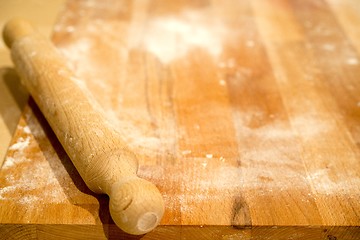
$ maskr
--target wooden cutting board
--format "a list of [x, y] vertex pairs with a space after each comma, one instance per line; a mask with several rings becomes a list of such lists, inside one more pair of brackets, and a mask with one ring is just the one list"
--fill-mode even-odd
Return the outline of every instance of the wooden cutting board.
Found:
[[[104, 109], [109, 121], [121, 132], [131, 148], [140, 156], [139, 175], [155, 183], [163, 195], [166, 206], [166, 212], [160, 226], [150, 233], [139, 237], [148, 239], [360, 239], [360, 30], [360, 7], [357, 0], [319, 0], [189, 1], [86, 1], [68, 1], [60, 15], [54, 29], [52, 40], [68, 60], [69, 65], [81, 79]], [[108, 214], [108, 197], [93, 194], [85, 185], [34, 102], [30, 99], [23, 113], [0, 173], [0, 232], [5, 238], [24, 239], [63, 239], [140, 238], [124, 234], [115, 225]]]

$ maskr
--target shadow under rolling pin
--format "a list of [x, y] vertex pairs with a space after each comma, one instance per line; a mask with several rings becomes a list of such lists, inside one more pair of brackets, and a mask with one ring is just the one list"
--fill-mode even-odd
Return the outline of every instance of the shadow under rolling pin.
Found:
[[96, 193], [107, 193], [110, 199], [109, 204], [110, 213], [115, 223], [125, 232], [138, 235], [149, 232], [159, 224], [164, 212], [164, 204], [161, 194], [155, 185], [137, 176], [138, 161], [135, 154], [129, 150], [119, 134], [106, 120], [96, 102], [76, 78], [73, 72], [68, 68], [65, 60], [52, 43], [33, 29], [28, 22], [18, 19], [13, 19], [4, 26], [3, 37], [6, 44], [11, 50], [11, 55], [17, 71], [26, 87], [39, 107], [81, 176], [89, 188]]

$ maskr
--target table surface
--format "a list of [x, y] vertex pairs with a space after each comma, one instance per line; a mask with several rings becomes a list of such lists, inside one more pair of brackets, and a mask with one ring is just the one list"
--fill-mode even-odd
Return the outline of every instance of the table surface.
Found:
[[[159, 227], [141, 238], [152, 239], [220, 238], [225, 239], [271, 238], [276, 239], [358, 239], [360, 235], [360, 83], [360, 4], [355, 0], [305, 0], [203, 1], [69, 1], [61, 11], [53, 28], [52, 40], [69, 61], [70, 66], [104, 109], [104, 113], [140, 158], [139, 175], [155, 183], [163, 194], [166, 205], [165, 215]], [[107, 197], [94, 194], [87, 188], [33, 101], [23, 97], [22, 104], [26, 103], [13, 137], [0, 173], [0, 231], [13, 236], [47, 238], [104, 238], [129, 237], [115, 226], [109, 215]], [[17, 76], [13, 70], [7, 69], [7, 75]]]

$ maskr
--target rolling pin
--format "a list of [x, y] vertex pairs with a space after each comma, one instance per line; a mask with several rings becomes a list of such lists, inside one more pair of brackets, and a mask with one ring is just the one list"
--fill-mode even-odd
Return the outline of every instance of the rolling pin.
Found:
[[138, 163], [136, 154], [129, 150], [126, 143], [121, 136], [109, 123], [104, 116], [100, 107], [88, 91], [69, 68], [64, 58], [50, 41], [40, 34], [26, 21], [19, 19], [13, 19], [6, 24], [3, 31], [3, 37], [6, 44], [11, 50], [11, 56], [22, 82], [30, 93], [37, 104], [82, 178], [90, 189], [96, 193], [105, 193], [109, 195], [109, 207], [112, 218], [117, 226], [127, 233], [138, 235], [147, 233], [158, 225], [164, 213], [164, 204], [162, 196], [155, 185], [137, 176]]

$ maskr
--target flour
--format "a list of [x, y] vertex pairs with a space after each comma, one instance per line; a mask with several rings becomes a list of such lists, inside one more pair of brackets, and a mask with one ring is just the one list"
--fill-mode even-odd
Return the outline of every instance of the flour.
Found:
[[[85, 31], [80, 31], [81, 27], [74, 32], [74, 26], [62, 26], [61, 21], [55, 27], [56, 32], [63, 31], [77, 35], [77, 41], [61, 49], [65, 55], [82, 56], [78, 54], [84, 53], [91, 43], [91, 39], [85, 37], [92, 35], [99, 35], [103, 36], [102, 41], [104, 41], [111, 47], [118, 51], [120, 46], [122, 45], [129, 50], [142, 48], [147, 51], [153, 54], [161, 61], [166, 64], [185, 56], [190, 51], [197, 48], [205, 50], [214, 57], [218, 57], [222, 52], [222, 47], [226, 38], [225, 36], [230, 32], [221, 21], [216, 18], [209, 19], [206, 12], [200, 13], [187, 10], [180, 13], [176, 18], [171, 16], [164, 16], [151, 18], [146, 21], [142, 22], [143, 25], [137, 27], [143, 31], [141, 35], [137, 31], [129, 32], [127, 40], [120, 38], [118, 34], [119, 30], [123, 29], [123, 31], [128, 30], [118, 21], [106, 21], [106, 25], [103, 20], [97, 19], [89, 23], [84, 27]], [[250, 40], [247, 45], [252, 48], [254, 43]]]
[[226, 81], [224, 79], [220, 79], [219, 81], [219, 85], [224, 86], [226, 86]]
[[[228, 83], [241, 85], [253, 77], [253, 69], [241, 66], [235, 58], [222, 59], [223, 45], [231, 32], [215, 18], [208, 19], [206, 12], [199, 14], [184, 10], [177, 19], [166, 15], [147, 19], [140, 35], [133, 36], [128, 28], [118, 21], [104, 21], [98, 18], [86, 25], [69, 26], [58, 24], [54, 30], [66, 32], [69, 39], [58, 46], [60, 50], [69, 61], [69, 66], [76, 74], [70, 78], [84, 89], [89, 89], [101, 106], [108, 121], [121, 135], [129, 147], [144, 157], [154, 161], [154, 165], [140, 163], [139, 176], [150, 179], [166, 188], [164, 182], [181, 184], [180, 193], [171, 196], [179, 202], [182, 211], [191, 212], [194, 205], [203, 203], [210, 198], [221, 201], [226, 197], [233, 197], [241, 191], [257, 191], [253, 198], [263, 195], [272, 195], [284, 191], [303, 190], [308, 191], [308, 181], [320, 180], [318, 192], [330, 193], [341, 187], [345, 187], [345, 183], [328, 178], [327, 171], [311, 172], [306, 175], [305, 171], [298, 171], [304, 168], [301, 153], [301, 146], [296, 140], [296, 134], [286, 120], [279, 120], [277, 113], [265, 113], [261, 108], [245, 109], [233, 109], [235, 126], [239, 145], [239, 165], [234, 164], [234, 159], [227, 159], [214, 153], [201, 152], [201, 158], [194, 158], [191, 150], [182, 150], [177, 149], [177, 137], [183, 138], [182, 129], [173, 130], [179, 135], [173, 135], [166, 120], [168, 116], [162, 106], [171, 109], [172, 102], [152, 96], [145, 87], [138, 78], [151, 78], [153, 73], [147, 65], [157, 61], [148, 61], [149, 54], [164, 64], [156, 69], [156, 74], [164, 70], [169, 64], [186, 57], [194, 51], [204, 51], [215, 60], [215, 65], [222, 71], [234, 72], [231, 79], [219, 78], [218, 84], [224, 87]], [[22, 166], [26, 174], [19, 176], [9, 171], [6, 178], [7, 185], [0, 190], [0, 198], [17, 200], [22, 204], [41, 202], [45, 199], [55, 203], [65, 202], [70, 197], [65, 193], [70, 187], [63, 183], [72, 181], [61, 163], [55, 163], [50, 161], [58, 158], [49, 144], [42, 150], [52, 165], [41, 155], [29, 156], [25, 150], [31, 147], [31, 140], [29, 136], [20, 137], [9, 149], [15, 154], [5, 160], [4, 169], [9, 170], [17, 166]], [[301, 129], [304, 141], [320, 137], [333, 130], [331, 123], [319, 121], [316, 115], [303, 115], [293, 119], [292, 123]], [[22, 129], [25, 134], [32, 134], [44, 140], [45, 136], [40, 127]], [[167, 157], [178, 157], [179, 165], [175, 171], [167, 171], [173, 167]], [[320, 46], [327, 52], [332, 52], [339, 47], [331, 43]], [[257, 41], [248, 38], [245, 43], [246, 48], [256, 48]], [[201, 123], [194, 122], [191, 126], [195, 134], [201, 133]], [[356, 57], [347, 56], [345, 63], [352, 65], [358, 64]], [[172, 149], [168, 148], [160, 150], [167, 142], [175, 142]], [[98, 136], [104, 135], [100, 129], [95, 128], [91, 131]], [[28, 194], [19, 198], [14, 193], [20, 190]], [[255, 120], [266, 123], [255, 127], [250, 124]], [[129, 101], [125, 92], [135, 88]], [[359, 187], [359, 180], [354, 177], [351, 183]], [[139, 64], [139, 68], [129, 69], [125, 66]], [[94, 2], [89, 2], [83, 7], [92, 8]], [[278, 77], [279, 82], [287, 80], [285, 75]], [[164, 199], [170, 203], [170, 195], [164, 194]], [[180, 162], [192, 162], [182, 167]], [[166, 79], [156, 76], [163, 84]], [[209, 194], [210, 190], [222, 194]], [[171, 156], [177, 151], [179, 156]], [[304, 106], [312, 102], [303, 102]], [[150, 81], [146, 84], [156, 84]], [[137, 87], [131, 88], [131, 83]], [[60, 70], [59, 75], [65, 74]], [[309, 76], [308, 80], [315, 81]], [[35, 195], [31, 192], [42, 193]], [[164, 156], [163, 152], [170, 153]]]
[[[95, 19], [90, 21], [85, 25], [79, 24], [70, 28], [77, 30], [73, 32], [69, 31], [61, 19], [55, 28], [58, 31], [68, 32], [70, 41], [64, 42], [57, 46], [62, 54], [69, 60], [69, 66], [75, 73], [77, 77], [92, 93], [102, 108], [109, 122], [122, 136], [129, 146], [137, 152], [141, 151], [143, 155], [154, 158], [158, 156], [160, 147], [164, 147], [164, 142], [169, 143], [173, 137], [171, 131], [162, 131], [162, 136], [158, 135], [161, 130], [152, 130], [153, 123], [145, 104], [140, 106], [145, 99], [141, 99], [146, 93], [138, 97], [136, 91], [144, 91], [140, 85], [130, 97], [135, 99], [136, 105], [129, 105], [129, 90], [122, 90], [132, 84], [129, 78], [126, 66], [130, 63], [129, 57], [134, 53], [143, 51], [154, 56], [161, 61], [164, 65], [186, 56], [190, 51], [203, 49], [215, 58], [219, 57], [223, 51], [222, 47], [230, 32], [224, 23], [218, 19], [208, 17], [210, 9], [204, 9], [202, 13], [184, 10], [176, 18], [166, 15], [158, 17], [152, 17], [141, 23], [145, 26], [139, 26], [140, 30], [128, 29], [136, 26], [126, 26], [122, 21]], [[234, 68], [236, 64], [236, 59], [230, 58], [225, 61], [226, 68]], [[166, 107], [172, 107], [172, 102], [160, 101]], [[223, 80], [218, 83], [225, 86], [227, 81]], [[201, 125], [197, 124], [194, 130], [199, 130]], [[164, 109], [160, 109], [160, 114], [165, 114]], [[250, 39], [249, 45], [253, 45]]]
[[338, 195], [347, 196], [354, 195], [355, 192], [354, 189], [358, 189], [358, 186], [360, 186], [360, 177], [354, 175], [350, 175], [342, 173], [336, 173], [336, 179], [331, 179], [330, 175], [334, 175], [333, 173], [329, 173], [329, 169], [320, 169], [313, 172], [309, 172], [308, 180], [316, 182], [315, 189], [317, 194], [330, 195], [335, 193]]
[[[71, 63], [79, 62], [81, 56], [86, 56], [89, 52], [91, 48], [92, 44], [91, 40], [87, 38], [79, 38], [79, 39], [71, 44], [67, 45], [66, 44], [66, 48], [59, 48], [60, 52], [64, 55], [66, 59], [69, 59]], [[69, 63], [69, 67], [73, 68], [74, 69], [73, 65]], [[85, 62], [83, 65], [87, 66], [86, 65]], [[81, 75], [81, 71], [79, 74]], [[79, 69], [76, 70], [79, 71]]]
[[207, 153], [209, 154], [204, 155], [207, 156], [205, 157], [209, 159], [213, 158], [213, 154]]
[[[49, 168], [49, 166], [46, 160], [41, 162], [29, 159], [23, 154], [16, 154], [15, 152], [14, 158], [8, 157], [2, 169], [3, 173], [7, 171], [5, 183], [7, 184], [0, 189], [0, 199], [15, 201], [18, 203], [30, 206], [35, 203], [40, 204], [44, 201], [47, 203], [51, 202], [54, 203], [64, 202], [67, 198], [62, 189], [58, 184], [57, 179]], [[22, 175], [17, 175], [19, 171]]]
[[[316, 117], [316, 113], [312, 114], [308, 112], [308, 115], [300, 116], [297, 117], [292, 120], [293, 124], [299, 129], [301, 129], [301, 134], [304, 141], [312, 140], [317, 137], [323, 136], [332, 131], [333, 131], [336, 125], [335, 121], [333, 121], [329, 120], [325, 121], [321, 119], [321, 115]], [[330, 123], [333, 122], [332, 124]]]
[[2, 167], [2, 169], [6, 169], [10, 168], [15, 165], [15, 161], [16, 161], [14, 158], [10, 157], [6, 157], [4, 163]]
[[9, 150], [13, 150], [17, 151], [15, 150], [21, 151], [25, 149], [29, 144], [30, 140], [30, 138], [28, 135], [25, 139], [22, 137], [18, 138], [16, 143], [15, 143], [9, 147]]
[[[194, 49], [202, 48], [216, 59], [221, 54], [223, 41], [222, 37], [227, 30], [220, 24], [214, 22], [213, 27], [208, 28], [205, 16], [198, 19], [191, 13], [184, 12], [180, 18], [163, 17], [149, 19], [141, 39], [126, 43], [114, 30], [122, 27], [116, 23], [110, 22], [104, 27], [100, 20], [76, 30], [77, 39], [65, 45], [59, 46], [61, 51], [74, 64], [72, 67], [80, 81], [84, 81], [89, 89], [99, 101], [109, 122], [122, 136], [130, 148], [150, 159], [157, 159], [161, 154], [158, 150], [163, 146], [163, 142], [176, 141], [170, 131], [163, 133], [162, 138], [153, 133], [152, 123], [146, 106], [136, 105], [126, 106], [126, 96], [122, 95], [121, 89], [129, 83], [123, 80], [127, 74], [120, 64], [127, 64], [129, 53], [132, 49], [141, 48], [155, 55], [163, 64], [168, 64], [184, 56]], [[166, 175], [166, 182], [180, 182], [185, 184], [182, 191], [189, 192], [201, 189], [212, 189], [218, 191], [226, 190], [229, 196], [240, 189], [259, 189], [265, 186], [269, 189], [279, 190], [278, 181], [292, 180], [296, 177], [301, 177], [292, 168], [292, 164], [298, 164], [290, 153], [299, 150], [294, 146], [288, 146], [284, 143], [295, 138], [293, 133], [280, 122], [254, 130], [246, 127], [252, 118], [266, 118], [260, 109], [254, 109], [254, 112], [242, 115], [243, 122], [239, 122], [239, 118], [233, 118], [239, 125], [237, 131], [250, 139], [251, 135], [261, 142], [257, 149], [244, 147], [241, 154], [241, 167], [229, 165], [227, 160], [223, 157], [218, 158], [214, 153], [204, 153], [203, 158], [193, 159], [191, 150], [182, 150], [179, 155], [188, 161], [194, 161], [196, 174], [191, 169], [170, 176]], [[253, 73], [251, 69], [239, 66], [235, 58], [231, 57], [218, 62], [218, 67], [228, 70], [236, 69], [233, 80], [239, 84], [250, 78]], [[169, 166], [168, 164], [160, 165], [140, 165], [139, 176], [150, 179], [154, 182], [162, 182]], [[110, 54], [104, 55], [107, 62], [119, 62], [118, 66], [109, 66], [105, 72], [99, 66], [100, 62], [96, 61], [93, 54], [98, 54], [94, 48], [100, 41], [105, 52], [112, 50]], [[202, 194], [193, 197], [197, 201], [202, 201], [211, 195]], [[192, 128], [196, 131], [201, 131], [201, 124], [194, 122]], [[245, 45], [250, 48], [255, 47], [256, 43], [252, 40], [248, 40]], [[219, 85], [226, 86], [226, 81], [220, 78]], [[113, 87], [121, 83], [117, 92], [113, 93]], [[261, 166], [268, 161], [268, 168], [264, 170]], [[178, 135], [182, 136], [181, 129], [177, 129]], [[140, 98], [133, 102], [140, 102], [144, 100]], [[129, 49], [124, 53], [123, 46]], [[130, 97], [137, 96], [135, 91]], [[258, 181], [261, 177], [267, 181]], [[115, 70], [122, 68], [124, 72]], [[283, 188], [290, 187], [286, 184]]]
[[[63, 203], [68, 201], [68, 196], [64, 192], [64, 187], [69, 191], [72, 182], [66, 170], [49, 143], [46, 135], [42, 127], [38, 122], [28, 107], [24, 113], [24, 117], [27, 123], [25, 126], [22, 120], [17, 128], [16, 141], [10, 146], [4, 163], [1, 169], [0, 180], [1, 184], [0, 191], [0, 200], [9, 201], [31, 208], [36, 204], [49, 203]], [[41, 152], [38, 145], [39, 140], [41, 144]], [[22, 135], [18, 136], [19, 132]]]
[[28, 126], [24, 126], [23, 128], [23, 132], [26, 134], [31, 134], [31, 131], [29, 127]]
[[5, 169], [4, 170], [16, 167], [16, 165], [28, 161], [27, 159], [23, 157], [24, 153], [24, 151], [29, 145], [30, 141], [30, 137], [28, 135], [25, 140], [23, 137], [19, 137], [17, 140], [17, 142], [10, 146], [8, 150], [14, 152], [13, 156], [7, 156], [1, 169]]
[[359, 60], [356, 58], [348, 58], [346, 61], [347, 64], [350, 65], [359, 65]]
[[[148, 119], [148, 113], [146, 108], [139, 108], [135, 105], [128, 108], [122, 108], [123, 102], [123, 97], [120, 92], [116, 98], [116, 105], [114, 106], [113, 88], [111, 85], [117, 84], [116, 77], [121, 78], [121, 72], [118, 72], [116, 67], [110, 68], [105, 72], [99, 66], [97, 60], [91, 55], [94, 53], [93, 48], [99, 36], [99, 31], [106, 31], [102, 36], [102, 40], [108, 43], [108, 41], [121, 42], [120, 39], [114, 39], [122, 35], [117, 34], [112, 37], [105, 37], [112, 34], [115, 27], [116, 26], [105, 28], [99, 23], [95, 23], [90, 30], [87, 27], [78, 29], [77, 34], [81, 36], [74, 41], [64, 46], [60, 46], [60, 50], [70, 62], [77, 63], [69, 66], [77, 75], [72, 77], [73, 81], [86, 92], [90, 91], [93, 96], [91, 99], [97, 110], [105, 115], [109, 125], [118, 131], [129, 146], [137, 152], [142, 152], [142, 155], [152, 157], [157, 154], [161, 145], [161, 139], [152, 135], [148, 130], [148, 122], [139, 123], [137, 119]], [[121, 56], [120, 50], [114, 46], [108, 46], [114, 54], [113, 57]], [[98, 131], [94, 130], [98, 134], [102, 134]], [[110, 78], [115, 76], [115, 80]], [[114, 72], [109, 71], [114, 70]]]
[[187, 155], [191, 154], [193, 152], [190, 150], [185, 150], [181, 151], [182, 155], [186, 156]]
[[[222, 23], [215, 18], [210, 18], [205, 14], [207, 13], [201, 14], [190, 11], [183, 11], [177, 18], [166, 16], [159, 17], [150, 19], [146, 25], [144, 37], [142, 43], [146, 50], [152, 53], [160, 59], [164, 63], [168, 63], [184, 56], [191, 50], [197, 48], [204, 49], [214, 57], [218, 57], [222, 52], [223, 43], [225, 39], [224, 37], [228, 31]], [[131, 47], [137, 47], [135, 44]]]

